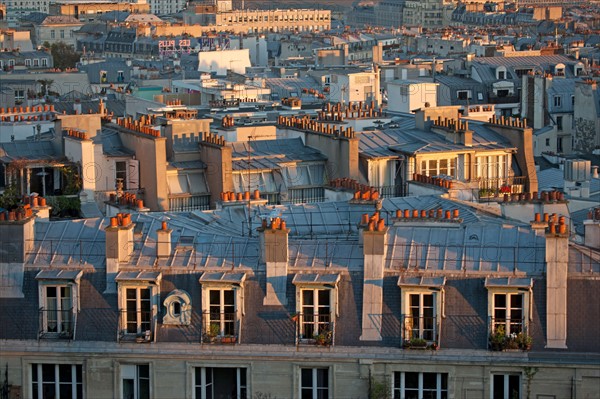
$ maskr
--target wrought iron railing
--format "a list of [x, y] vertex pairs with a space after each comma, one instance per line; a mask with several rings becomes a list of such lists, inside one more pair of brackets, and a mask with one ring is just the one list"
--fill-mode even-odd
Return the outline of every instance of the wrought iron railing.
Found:
[[528, 179], [526, 176], [510, 176], [512, 177], [496, 178], [482, 178], [474, 179], [478, 181], [479, 189], [479, 198], [502, 196], [504, 194], [517, 194], [524, 193], [526, 190]]
[[73, 312], [73, 308], [58, 310], [39, 308], [39, 332], [38, 337], [43, 338], [72, 339], [74, 335], [75, 317]]
[[390, 185], [386, 186], [378, 186], [374, 187], [379, 193], [380, 197], [385, 198], [402, 197], [407, 195], [407, 189], [406, 185]]
[[152, 311], [119, 310], [118, 333], [118, 341], [152, 342], [154, 339], [155, 321], [154, 320]]
[[210, 210], [210, 194], [201, 194], [197, 195], [187, 194], [175, 195], [171, 194], [168, 196], [169, 204], [169, 211], [183, 211], [206, 210]]
[[327, 346], [334, 345], [335, 339], [335, 324], [331, 315], [332, 314], [319, 314], [319, 315], [304, 313], [298, 313], [292, 317], [296, 324], [296, 345], [305, 344], [313, 344]]
[[402, 325], [403, 331], [403, 339], [405, 343], [416, 342], [419, 340], [425, 341], [427, 343], [439, 342], [439, 322], [437, 317], [430, 317], [403, 315], [403, 321]]
[[204, 343], [231, 344], [239, 343], [240, 321], [238, 318], [238, 314], [234, 312], [230, 313], [224, 313], [204, 312], [202, 319], [202, 335], [201, 342]]
[[308, 203], [323, 202], [325, 199], [325, 191], [324, 187], [306, 187], [304, 188], [292, 188], [288, 189], [288, 200], [290, 203], [297, 204]]

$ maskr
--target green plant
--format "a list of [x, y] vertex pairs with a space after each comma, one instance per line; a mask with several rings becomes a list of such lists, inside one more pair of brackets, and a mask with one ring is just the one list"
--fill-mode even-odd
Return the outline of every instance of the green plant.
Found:
[[532, 345], [532, 337], [526, 333], [525, 332], [522, 332], [518, 333], [515, 340], [519, 348], [523, 350], [530, 350]]
[[498, 325], [490, 335], [489, 340], [491, 350], [499, 351], [505, 349], [507, 340], [505, 329], [504, 325]]
[[220, 325], [217, 323], [211, 323], [209, 329], [208, 335], [212, 337], [215, 337], [219, 335], [220, 333]]
[[333, 336], [333, 332], [329, 330], [324, 330], [314, 336], [316, 343], [316, 344], [326, 346], [331, 345]]
[[413, 347], [425, 347], [427, 346], [427, 342], [425, 339], [421, 338], [411, 338], [409, 342], [410, 346]]
[[526, 399], [530, 399], [531, 391], [531, 383], [535, 375], [538, 371], [538, 367], [531, 367], [528, 366], [524, 367], [524, 372], [526, 379]]
[[373, 378], [375, 377], [370, 377], [369, 386], [369, 399], [391, 399], [391, 388], [389, 383], [387, 379], [380, 380]]
[[17, 186], [15, 184], [11, 184], [6, 187], [2, 195], [0, 195], [0, 208], [3, 208], [9, 210], [16, 208], [19, 202], [19, 194]]
[[74, 197], [64, 196], [56, 196], [52, 197], [47, 197], [48, 205], [52, 207], [52, 217], [65, 217], [69, 216], [78, 217], [81, 209], [81, 205], [79, 197], [75, 196]]

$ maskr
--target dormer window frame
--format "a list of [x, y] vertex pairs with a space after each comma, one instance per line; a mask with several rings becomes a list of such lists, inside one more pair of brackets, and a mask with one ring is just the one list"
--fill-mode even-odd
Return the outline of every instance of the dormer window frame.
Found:
[[38, 284], [39, 312], [40, 316], [39, 320], [39, 338], [61, 338], [74, 339], [76, 330], [76, 322], [80, 307], [80, 281], [83, 271], [49, 270], [42, 270], [37, 275]]
[[121, 271], [115, 278], [118, 286], [118, 302], [119, 306], [118, 329], [118, 341], [135, 339], [138, 342], [156, 342], [157, 323], [160, 295], [160, 284], [162, 277], [162, 273], [158, 272]]

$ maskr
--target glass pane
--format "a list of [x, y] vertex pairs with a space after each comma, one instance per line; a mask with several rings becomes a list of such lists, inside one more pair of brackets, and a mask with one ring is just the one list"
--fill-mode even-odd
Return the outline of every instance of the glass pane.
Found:
[[442, 375], [441, 373], [441, 386], [442, 390], [447, 390], [448, 374], [443, 373]]
[[224, 304], [227, 305], [234, 305], [234, 291], [232, 290], [225, 290], [224, 293]]
[[319, 290], [318, 293], [318, 301], [320, 306], [324, 306], [329, 307], [330, 303], [330, 290]]
[[504, 396], [504, 375], [494, 375], [493, 378], [493, 382], [492, 399], [505, 399]]
[[517, 375], [509, 375], [508, 377], [508, 381], [509, 399], [513, 399], [514, 398], [519, 399], [520, 397], [520, 377]]
[[314, 295], [313, 291], [311, 290], [303, 290], [302, 293], [302, 304], [305, 305], [313, 305], [314, 301], [313, 295]]
[[[201, 375], [202, 369], [201, 367], [197, 367], [194, 369], [195, 373], [195, 384], [197, 387], [201, 386]], [[198, 398], [202, 397], [197, 395], [196, 397]]]
[[506, 295], [504, 294], [494, 294], [494, 303], [496, 308], [505, 308], [506, 306]]
[[68, 399], [73, 397], [72, 386], [71, 384], [60, 384], [59, 388], [60, 396], [61, 399], [66, 398]]
[[141, 379], [139, 382], [139, 399], [150, 399], [149, 390], [149, 380], [147, 379]]
[[312, 369], [301, 369], [301, 387], [304, 388], [312, 388]]
[[301, 392], [301, 399], [313, 399], [312, 392], [312, 388], [303, 388]]
[[417, 294], [411, 294], [410, 297], [410, 306], [413, 307], [419, 307], [420, 305], [420, 296]]
[[418, 390], [419, 382], [419, 373], [418, 373], [409, 372], [405, 373], [405, 387], [408, 388], [417, 388]]
[[435, 373], [423, 373], [423, 388], [426, 389], [436, 389], [437, 383], [437, 374]]
[[54, 383], [44, 383], [42, 386], [42, 398], [45, 399], [55, 399], [56, 397], [56, 391]]
[[142, 378], [149, 378], [149, 366], [147, 365], [138, 365], [138, 375]]
[[511, 304], [511, 308], [522, 308], [523, 304], [523, 298], [521, 294], [517, 294], [519, 295], [511, 295], [510, 300]]
[[136, 299], [136, 289], [126, 289], [126, 299]]
[[46, 292], [46, 296], [49, 297], [54, 297], [54, 299], [57, 295], [57, 292], [56, 287], [47, 287]]
[[142, 300], [149, 300], [150, 298], [150, 289], [140, 289], [140, 295]]
[[220, 303], [220, 291], [218, 290], [210, 290], [209, 293], [209, 300], [211, 305], [221, 304]]
[[61, 364], [60, 366], [59, 364], [59, 381], [62, 382], [71, 382], [72, 380], [72, 366], [70, 365]]
[[38, 369], [37, 364], [33, 364], [31, 365], [32, 373], [32, 381], [36, 382], [38, 378], [37, 367]]
[[54, 382], [55, 380], [55, 369], [54, 365], [50, 364], [42, 364], [42, 378], [43, 382]]
[[427, 295], [423, 295], [423, 306], [429, 307], [433, 307], [433, 295], [431, 294], [425, 294]]
[[317, 369], [317, 387], [320, 388], [327, 388], [328, 386], [328, 369], [324, 368], [326, 369]]

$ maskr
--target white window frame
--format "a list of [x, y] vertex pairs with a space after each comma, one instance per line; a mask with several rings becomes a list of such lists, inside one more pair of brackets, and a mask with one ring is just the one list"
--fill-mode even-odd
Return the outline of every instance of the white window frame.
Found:
[[553, 98], [554, 107], [558, 108], [562, 107], [562, 96], [558, 95], [554, 95]]
[[[79, 286], [75, 284], [51, 283], [47, 284], [39, 284], [39, 293], [40, 303], [43, 304], [42, 323], [43, 333], [55, 333], [57, 334], [68, 333], [74, 334], [74, 327], [75, 315], [78, 311], [78, 296]], [[49, 302], [48, 291], [49, 288], [54, 288], [56, 291], [56, 308], [53, 310], [54, 318], [50, 319], [49, 314], [50, 310], [48, 300]], [[69, 294], [70, 305], [70, 309], [63, 309], [63, 301], [64, 299], [61, 295], [61, 291], [68, 288], [70, 290]], [[56, 321], [56, 331], [49, 331], [49, 321]], [[71, 319], [66, 321], [62, 319], [66, 315], [65, 312], [69, 312]], [[65, 322], [71, 324], [70, 328], [64, 326]]]
[[[151, 364], [143, 364], [120, 364], [120, 371], [119, 398], [124, 399], [130, 399], [124, 397], [124, 386], [125, 388], [124, 380], [133, 380], [134, 388], [133, 399], [148, 399], [152, 397], [152, 373], [153, 369]], [[148, 396], [141, 396], [140, 387], [142, 380], [148, 380]], [[148, 377], [140, 377], [140, 367], [148, 367]]]
[[[209, 369], [212, 371], [217, 368], [232, 369], [236, 369], [236, 398], [245, 398], [249, 396], [249, 378], [248, 373], [249, 367], [245, 366], [238, 366], [220, 365], [216, 366], [208, 365], [204, 365], [200, 366], [193, 366], [191, 370], [192, 382], [192, 399], [213, 399], [214, 395], [209, 395], [208, 389], [215, 384], [213, 375], [211, 382], [207, 384], [207, 376]], [[200, 372], [200, 381], [197, 380], [196, 376], [196, 372], [199, 368]], [[199, 387], [201, 391], [200, 397], [195, 393]], [[245, 373], [245, 378], [241, 377]], [[245, 386], [243, 383], [244, 378], [245, 380]]]
[[[531, 290], [525, 290], [521, 288], [509, 287], [488, 287], [488, 316], [491, 322], [489, 327], [490, 329], [489, 333], [494, 332], [499, 324], [503, 324], [507, 336], [512, 333], [527, 332], [532, 315], [532, 295]], [[517, 324], [521, 326], [520, 329], [512, 329], [511, 326], [516, 325], [511, 319], [511, 313], [510, 300], [513, 295], [522, 295], [522, 306], [521, 310], [522, 314], [522, 321]], [[506, 295], [506, 308], [497, 308], [495, 301], [495, 294], [501, 294]], [[504, 323], [499, 323], [495, 321], [496, 309], [505, 309], [506, 311], [505, 319]]]
[[[332, 369], [329, 367], [306, 367], [300, 366], [298, 372], [299, 383], [298, 385], [299, 389], [298, 394], [301, 399], [303, 389], [310, 389], [312, 392], [312, 399], [319, 399], [319, 390], [326, 390], [327, 393], [326, 397], [331, 398], [332, 396]], [[310, 387], [304, 387], [303, 384], [302, 374], [303, 370], [310, 370], [312, 373], [312, 383]], [[318, 386], [318, 378], [317, 378], [319, 370], [325, 370], [327, 377], [327, 387], [322, 387]]]
[[[55, 364], [51, 363], [31, 363], [31, 382], [29, 386], [31, 391], [31, 398], [43, 398], [43, 387], [44, 383], [43, 379], [42, 366], [47, 365], [54, 366], [54, 387], [56, 395], [54, 399], [61, 399], [60, 394], [60, 385], [71, 385], [71, 394], [67, 398], [75, 398], [79, 399], [84, 397], [83, 392], [83, 368], [81, 364], [77, 364], [59, 363]], [[60, 377], [59, 366], [71, 366], [71, 381], [65, 382], [60, 382]], [[81, 380], [77, 380], [77, 368], [80, 367], [80, 372]], [[77, 395], [77, 386], [81, 385], [81, 395]], [[34, 368], [35, 366], [37, 379], [34, 381]], [[37, 384], [36, 389], [34, 389], [34, 384]], [[50, 380], [47, 384], [52, 382]]]
[[[224, 291], [233, 291], [235, 320], [233, 320], [235, 337], [239, 340], [240, 326], [241, 320], [244, 313], [244, 309], [243, 305], [244, 301], [244, 293], [243, 284], [238, 285], [234, 284], [221, 284], [213, 282], [201, 282], [202, 286], [202, 314], [204, 327], [208, 329], [213, 322], [219, 322], [219, 337], [228, 336], [232, 335], [225, 335], [227, 322], [223, 311], [225, 306], [224, 301]], [[220, 291], [220, 316], [218, 320], [212, 320], [210, 310], [211, 305], [210, 300], [210, 291]], [[204, 320], [205, 316], [209, 319]]]
[[[413, 338], [425, 339], [429, 342], [436, 342], [439, 333], [438, 328], [441, 319], [442, 293], [438, 291], [413, 288], [408, 288], [402, 287], [402, 308], [404, 317], [404, 330], [405, 336], [403, 337], [406, 342]], [[424, 314], [425, 307], [424, 304], [424, 295], [432, 295], [433, 326], [432, 329], [425, 329]], [[419, 306], [418, 325], [415, 327], [412, 314], [411, 297], [416, 294], [419, 299]], [[427, 331], [431, 331], [431, 337], [427, 336]], [[415, 332], [417, 333], [415, 337]]]
[[511, 173], [511, 169], [510, 167], [512, 160], [511, 154], [506, 153], [500, 154], [484, 154], [475, 156], [475, 177], [479, 179], [493, 179], [497, 178], [504, 179], [510, 177]]
[[[319, 333], [324, 325], [334, 323], [337, 312], [335, 311], [337, 304], [337, 289], [323, 286], [302, 286], [297, 287], [296, 296], [296, 311], [300, 314], [299, 319], [299, 330], [300, 336], [304, 339], [312, 339], [314, 335]], [[312, 307], [314, 312], [308, 317], [312, 317], [313, 321], [306, 321], [307, 317], [304, 311], [303, 299], [305, 294], [307, 294], [312, 291], [313, 301]], [[325, 313], [319, 312], [319, 309], [324, 306], [319, 305], [318, 302], [319, 291], [329, 291], [329, 303], [328, 307], [329, 312]], [[313, 332], [313, 336], [305, 336], [305, 325], [312, 325]], [[319, 317], [324, 315], [329, 315], [329, 322], [323, 322], [319, 320]], [[331, 329], [326, 331], [332, 331]]]
[[[158, 302], [160, 294], [159, 285], [151, 282], [142, 282], [128, 281], [126, 282], [120, 282], [118, 286], [119, 304], [119, 332], [124, 336], [136, 336], [143, 337], [147, 340], [154, 340], [155, 336], [158, 310]], [[136, 289], [136, 333], [128, 332], [127, 307], [127, 289]], [[147, 336], [146, 330], [142, 330], [143, 324], [141, 304], [140, 289], [148, 289], [150, 294], [150, 316], [149, 320], [150, 328], [150, 337]]]
[[[522, 390], [523, 379], [521, 373], [510, 373], [496, 372], [492, 372], [490, 379], [490, 399], [514, 399], [514, 397], [509, 394], [509, 386], [510, 377], [519, 377], [519, 382], [518, 386], [519, 388], [518, 399], [522, 399], [522, 394], [523, 388]], [[502, 398], [498, 398], [494, 397], [494, 376], [503, 376], [503, 383], [504, 387], [503, 389], [504, 393]]]
[[[424, 374], [436, 374], [436, 399], [442, 399], [444, 391], [446, 393], [446, 397], [448, 397], [449, 387], [449, 373], [433, 372], [405, 371], [395, 371], [392, 377], [392, 399], [404, 399], [406, 396], [406, 374], [411, 373], [418, 374], [418, 397], [423, 399], [424, 388]], [[396, 373], [400, 373], [400, 386], [396, 386]], [[442, 381], [444, 374], [446, 377], [446, 389], [442, 388]], [[427, 389], [430, 393], [430, 388]]]
[[[430, 158], [426, 158], [424, 157], [419, 159], [418, 162], [420, 174], [428, 176], [437, 176], [442, 175], [441, 171], [441, 161], [446, 161], [447, 163], [445, 168], [447, 173], [443, 175], [449, 176], [456, 179], [458, 167], [458, 156], [448, 156], [450, 157]], [[431, 162], [435, 162], [435, 168], [431, 168]], [[423, 168], [423, 162], [426, 162], [426, 166], [427, 167]]]

